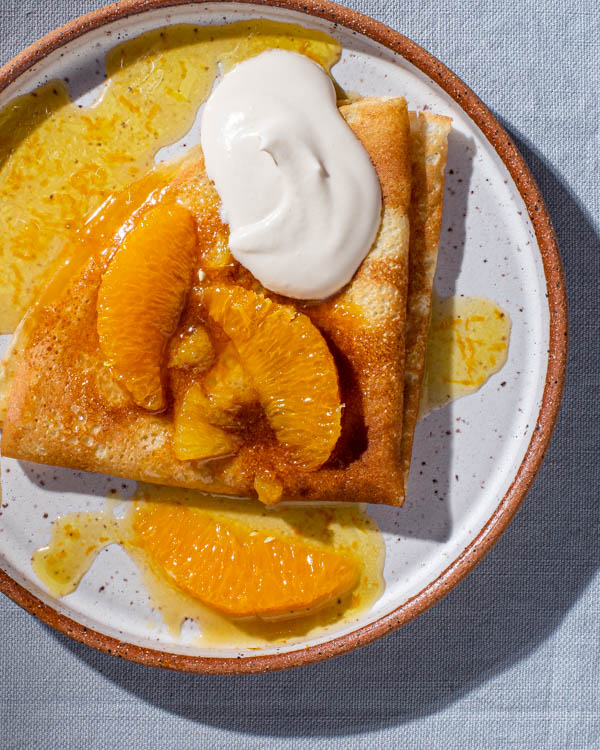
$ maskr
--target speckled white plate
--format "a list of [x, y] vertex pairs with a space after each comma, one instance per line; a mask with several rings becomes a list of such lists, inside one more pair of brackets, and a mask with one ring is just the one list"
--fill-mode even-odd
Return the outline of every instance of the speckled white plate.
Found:
[[[100, 11], [42, 41], [0, 72], [0, 106], [51, 78], [68, 79], [73, 97], [85, 106], [95, 100], [102, 80], [104, 54], [117, 43], [155, 27], [177, 23], [211, 24], [260, 17], [296, 22], [328, 32], [340, 40], [344, 53], [332, 72], [343, 88], [365, 95], [404, 95], [412, 108], [432, 110], [452, 117], [443, 225], [435, 289], [443, 296], [458, 293], [491, 297], [510, 313], [513, 323], [507, 364], [482, 390], [428, 416], [417, 428], [407, 502], [402, 509], [374, 507], [369, 510], [382, 530], [386, 543], [385, 592], [370, 612], [314, 641], [249, 654], [234, 648], [198, 649], [185, 631], [177, 641], [171, 638], [150, 606], [136, 566], [117, 545], [103, 551], [75, 593], [57, 601], [35, 577], [29, 561], [33, 550], [49, 540], [51, 520], [64, 513], [101, 508], [111, 487], [130, 494], [135, 484], [118, 479], [2, 459], [2, 514], [0, 518], [0, 565], [5, 572], [3, 587], [8, 594], [58, 628], [93, 645], [142, 661], [184, 669], [232, 671], [265, 670], [313, 661], [361, 645], [414, 617], [440, 598], [478, 562], [508, 524], [539, 467], [553, 427], [564, 377], [566, 312], [559, 257], [545, 209], [529, 173], [504, 132], [475, 96], [440, 64], [405, 38], [351, 11], [321, 3], [301, 4], [324, 18], [297, 13], [289, 8], [221, 3], [151, 7], [134, 3]], [[179, 143], [160, 152], [159, 159], [180, 152]], [[198, 142], [196, 124], [184, 142]], [[545, 390], [549, 361], [551, 380]]]

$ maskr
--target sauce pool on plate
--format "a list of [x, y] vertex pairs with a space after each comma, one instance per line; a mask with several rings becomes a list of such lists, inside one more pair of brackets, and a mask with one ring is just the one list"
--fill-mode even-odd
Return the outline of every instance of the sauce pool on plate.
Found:
[[0, 224], [3, 228], [0, 240], [1, 273], [0, 278], [0, 333], [11, 333], [42, 288], [66, 244], [88, 215], [104, 201], [108, 195], [141, 177], [153, 165], [155, 156], [162, 147], [178, 141], [190, 129], [199, 106], [208, 96], [221, 67], [226, 72], [238, 62], [273, 47], [303, 53], [329, 70], [340, 56], [340, 44], [329, 35], [295, 25], [259, 20], [216, 26], [180, 25], [154, 30], [114, 47], [105, 59], [107, 78], [96, 102], [83, 108], [72, 102], [65, 81], [54, 80], [12, 101], [0, 111]]
[[492, 300], [483, 297], [454, 295], [446, 299], [434, 296], [426, 353], [425, 368], [421, 396], [420, 417], [451, 402], [478, 391], [490, 377], [501, 369], [507, 359], [511, 325], [510, 315]]
[[[84, 512], [65, 515], [54, 521], [49, 544], [36, 550], [32, 558], [33, 570], [53, 595], [60, 597], [74, 592], [101, 550], [113, 544], [120, 544], [139, 566], [152, 605], [158, 612], [173, 637], [177, 637], [185, 620], [192, 620], [198, 625], [198, 645], [227, 645], [256, 647], [325, 633], [330, 625], [352, 621], [378, 599], [383, 590], [384, 542], [376, 524], [367, 514], [364, 507], [356, 504], [299, 506], [291, 505], [268, 509], [256, 501], [207, 496], [194, 492], [141, 484], [123, 517], [113, 513], [120, 500], [108, 499], [103, 511], [95, 513]], [[296, 545], [295, 553], [321, 553], [353, 562], [359, 572], [356, 584], [349, 590], [306, 613], [280, 613], [270, 617], [228, 616], [213, 605], [229, 597], [233, 607], [241, 607], [239, 594], [233, 583], [230, 591], [219, 592], [212, 606], [184, 591], [168, 562], [181, 564], [182, 543], [184, 555], [193, 554], [194, 541], [164, 537], [159, 562], [152, 537], [151, 525], [182, 513], [194, 513], [198, 523], [208, 526], [219, 524], [227, 531], [236, 529], [238, 536], [257, 537], [262, 544]], [[255, 578], [257, 586], [269, 572], [258, 567], [242, 553], [236, 561], [236, 577]], [[261, 594], [263, 603], [270, 593], [266, 587]], [[310, 588], [311, 580], [306, 579], [301, 583]], [[199, 568], [196, 574], [202, 578], [203, 570]]]

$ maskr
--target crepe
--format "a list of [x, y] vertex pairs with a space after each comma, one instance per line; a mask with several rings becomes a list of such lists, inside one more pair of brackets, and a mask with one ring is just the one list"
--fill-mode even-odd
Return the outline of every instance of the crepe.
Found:
[[[273, 462], [278, 450], [254, 452], [251, 445], [244, 445], [234, 457], [204, 461], [180, 461], [174, 456], [172, 412], [155, 415], [135, 406], [104, 365], [96, 333], [96, 298], [105, 259], [95, 256], [73, 264], [73, 272], [65, 271], [30, 314], [5, 365], [3, 393], [7, 406], [2, 439], [2, 455], [43, 463], [226, 494], [255, 495], [253, 480], [258, 469]], [[351, 282], [341, 293], [320, 304], [300, 306], [323, 333], [336, 359], [344, 408], [341, 437], [328, 463], [312, 472], [289, 468], [276, 474], [283, 484], [283, 498], [296, 500], [355, 501], [400, 505], [404, 499], [404, 482], [400, 451], [403, 418], [405, 341], [409, 258], [409, 211], [411, 195], [410, 129], [406, 102], [400, 98], [372, 98], [342, 106], [340, 111], [369, 153], [377, 171], [383, 194], [382, 220], [376, 241]], [[182, 187], [179, 200], [199, 203], [198, 196], [212, 190], [199, 157], [182, 165], [171, 184]]]
[[403, 424], [401, 442], [401, 457], [404, 486], [407, 482], [410, 468], [414, 431], [418, 420], [420, 399], [431, 310], [434, 276], [436, 267], [442, 219], [444, 192], [444, 179], [451, 119], [446, 117], [427, 112], [409, 112], [412, 162], [412, 180], [410, 214], [410, 244], [407, 309], [405, 375]]

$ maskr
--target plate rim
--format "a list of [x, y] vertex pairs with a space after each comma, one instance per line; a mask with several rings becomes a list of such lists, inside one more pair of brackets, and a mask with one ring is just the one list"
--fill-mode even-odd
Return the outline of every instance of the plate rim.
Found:
[[72, 40], [114, 21], [156, 9], [184, 5], [203, 5], [214, 2], [281, 8], [326, 20], [363, 35], [397, 53], [424, 73], [441, 87], [479, 128], [508, 170], [524, 202], [535, 233], [545, 275], [549, 317], [549, 352], [542, 401], [530, 442], [512, 482], [496, 509], [475, 538], [447, 568], [416, 595], [375, 621], [320, 644], [287, 652], [245, 657], [208, 657], [180, 654], [135, 645], [84, 626], [45, 603], [0, 569], [0, 591], [44, 623], [77, 641], [103, 652], [138, 663], [186, 672], [231, 674], [272, 672], [322, 661], [357, 649], [410, 622], [442, 599], [478, 565], [506, 530], [525, 498], [541, 466], [557, 421], [565, 382], [568, 350], [568, 304], [559, 246], [546, 205], [529, 168], [507, 132], [477, 95], [444, 64], [411, 39], [362, 13], [328, 0], [122, 0], [79, 17], [52, 31], [22, 51], [0, 68], [0, 93], [32, 66]]

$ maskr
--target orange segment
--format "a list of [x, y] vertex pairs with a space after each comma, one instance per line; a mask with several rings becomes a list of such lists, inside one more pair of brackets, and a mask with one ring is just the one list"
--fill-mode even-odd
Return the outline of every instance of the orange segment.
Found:
[[126, 236], [115, 254], [102, 278], [98, 296], [98, 331], [102, 352], [115, 377], [127, 388], [136, 404], [151, 411], [160, 411], [167, 406], [161, 377], [167, 344], [176, 327], [191, 281], [196, 259], [196, 241], [194, 221], [189, 212], [178, 204], [166, 205], [159, 204], [147, 211]]
[[230, 455], [236, 452], [242, 442], [239, 436], [228, 432], [222, 428], [240, 428], [257, 417], [255, 413], [258, 396], [248, 376], [243, 369], [236, 351], [232, 344], [227, 344], [220, 353], [217, 361], [204, 378], [203, 384], [195, 381], [189, 386], [181, 402], [175, 406], [175, 432], [174, 445], [176, 457], [182, 460], [205, 459], [219, 456]]
[[243, 366], [254, 382], [262, 406], [279, 442], [291, 449], [295, 461], [305, 469], [316, 469], [328, 459], [339, 437], [341, 428], [341, 409], [337, 373], [333, 358], [321, 334], [308, 318], [291, 307], [275, 303], [262, 295], [237, 287], [210, 287], [204, 293], [210, 316], [220, 325], [236, 347]]
[[268, 471], [263, 471], [256, 475], [254, 481], [254, 488], [257, 493], [258, 499], [263, 504], [269, 506], [275, 505], [281, 501], [283, 491], [283, 487], [281, 483], [273, 473]]
[[194, 367], [204, 370], [211, 366], [215, 358], [214, 349], [207, 331], [202, 326], [195, 326], [186, 331], [171, 341], [168, 364], [171, 367], [183, 368]]
[[233, 344], [228, 343], [219, 355], [217, 361], [204, 378], [204, 387], [214, 407], [213, 414], [213, 423], [228, 427], [240, 426], [251, 421], [257, 415], [252, 413], [258, 404], [258, 394], [251, 379], [241, 364], [239, 356]]
[[354, 558], [294, 539], [270, 535], [262, 531], [255, 532], [233, 521], [224, 521], [204, 511], [170, 503], [138, 505], [133, 527], [138, 536], [138, 544], [146, 550], [178, 587], [207, 605], [233, 618], [298, 616], [327, 605], [351, 590], [358, 582], [359, 568]]
[[174, 449], [176, 457], [180, 460], [199, 460], [234, 454], [241, 444], [240, 438], [211, 423], [216, 421], [213, 416], [214, 408], [209, 399], [204, 393], [200, 383], [194, 383], [187, 389], [182, 404], [175, 410], [175, 422]]

